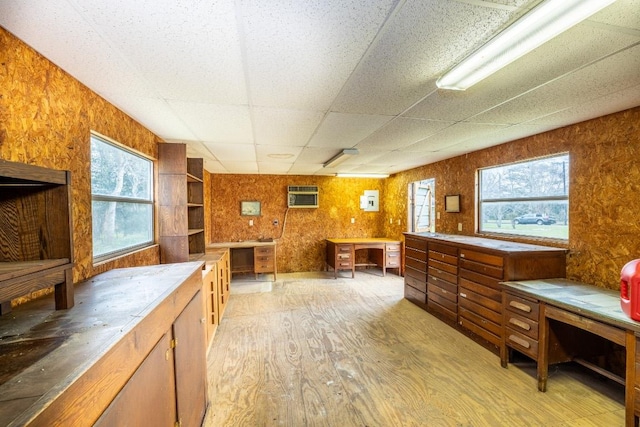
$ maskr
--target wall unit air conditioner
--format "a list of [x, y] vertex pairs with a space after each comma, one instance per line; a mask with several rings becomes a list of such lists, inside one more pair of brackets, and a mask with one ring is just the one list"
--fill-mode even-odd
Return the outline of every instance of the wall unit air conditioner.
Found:
[[288, 186], [288, 207], [293, 208], [318, 208], [319, 197], [318, 188], [317, 186]]

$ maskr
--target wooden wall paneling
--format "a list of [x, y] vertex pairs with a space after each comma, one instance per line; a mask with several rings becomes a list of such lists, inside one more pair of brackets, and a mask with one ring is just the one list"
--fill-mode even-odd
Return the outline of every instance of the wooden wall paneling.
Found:
[[75, 264], [73, 271], [73, 282], [83, 280], [115, 265], [124, 266], [158, 264], [159, 250], [155, 247], [113, 261], [94, 266], [92, 256], [92, 246], [90, 172], [90, 132], [95, 131], [119, 142], [142, 154], [153, 158], [157, 157], [157, 137], [132, 119], [5, 30], [0, 27], [0, 44], [3, 58], [0, 67], [0, 100], [0, 158], [7, 160], [71, 172], [72, 188], [69, 198], [72, 209], [71, 221]]

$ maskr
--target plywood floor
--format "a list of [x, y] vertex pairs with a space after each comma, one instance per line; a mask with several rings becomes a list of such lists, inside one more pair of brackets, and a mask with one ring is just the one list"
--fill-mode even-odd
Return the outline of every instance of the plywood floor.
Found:
[[246, 426], [593, 426], [620, 426], [624, 424], [623, 391], [621, 386], [572, 366], [551, 369], [547, 393], [536, 392], [535, 365], [526, 362], [503, 370], [497, 356], [404, 299], [402, 278], [391, 274], [384, 278], [373, 269], [335, 280], [325, 273], [279, 274], [275, 284], [232, 282], [232, 295], [208, 356], [210, 405], [204, 425], [217, 427]]

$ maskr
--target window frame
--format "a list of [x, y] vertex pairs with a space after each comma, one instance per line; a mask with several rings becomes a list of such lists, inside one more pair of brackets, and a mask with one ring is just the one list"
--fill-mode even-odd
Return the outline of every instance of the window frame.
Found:
[[[129, 254], [148, 247], [155, 245], [155, 200], [154, 185], [155, 163], [153, 159], [122, 144], [110, 138], [93, 131], [90, 132], [90, 152], [91, 152], [94, 139], [113, 148], [120, 150], [128, 155], [133, 156], [148, 162], [149, 166], [149, 174], [148, 178], [149, 186], [149, 198], [134, 197], [128, 196], [118, 196], [99, 194], [94, 194], [93, 182], [90, 178], [91, 198], [92, 240], [92, 257], [94, 265]], [[149, 205], [151, 208], [151, 214], [149, 220], [150, 239], [147, 241], [124, 247], [120, 249], [106, 252], [97, 256], [94, 254], [95, 242], [93, 234], [94, 221], [93, 202], [111, 202], [130, 203], [138, 205]], [[90, 177], [93, 171], [93, 164], [90, 160]]]
[[482, 229], [483, 219], [483, 203], [523, 203], [566, 202], [567, 209], [566, 216], [566, 226], [570, 227], [570, 221], [568, 220], [570, 197], [570, 168], [565, 171], [565, 180], [566, 188], [565, 195], [521, 197], [487, 198], [483, 200], [482, 193], [482, 172], [488, 170], [515, 165], [537, 162], [541, 160], [559, 158], [566, 158], [566, 164], [570, 166], [570, 153], [568, 152], [561, 152], [543, 156], [530, 158], [515, 162], [499, 164], [476, 169], [476, 233], [483, 235], [488, 235], [494, 237], [505, 237], [518, 238], [530, 240], [549, 241], [568, 243], [569, 237], [569, 230], [567, 227], [567, 237], [551, 237], [529, 234], [501, 232], [493, 232], [489, 230]]

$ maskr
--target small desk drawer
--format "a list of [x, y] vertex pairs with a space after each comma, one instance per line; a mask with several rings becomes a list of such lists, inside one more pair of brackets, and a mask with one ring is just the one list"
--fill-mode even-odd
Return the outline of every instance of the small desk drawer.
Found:
[[533, 301], [518, 297], [507, 292], [505, 295], [506, 300], [505, 307], [508, 310], [512, 311], [532, 320], [538, 321], [539, 317], [539, 304], [537, 301]]
[[272, 246], [256, 246], [254, 249], [254, 255], [257, 256], [271, 255], [271, 257], [274, 253], [274, 247]]
[[529, 356], [535, 360], [539, 359], [538, 358], [538, 341], [528, 336], [512, 330], [508, 328], [506, 330], [506, 341], [507, 345]]
[[391, 244], [386, 244], [386, 251], [389, 252], [400, 252], [401, 248], [400, 244], [398, 243], [395, 243]]
[[539, 326], [538, 322], [510, 311], [507, 311], [505, 315], [505, 326], [509, 329], [513, 330], [526, 335], [536, 340], [538, 339], [539, 333]]
[[254, 265], [254, 272], [257, 273], [273, 272], [275, 269], [275, 265], [272, 259], [271, 260], [259, 261], [257, 261]]

